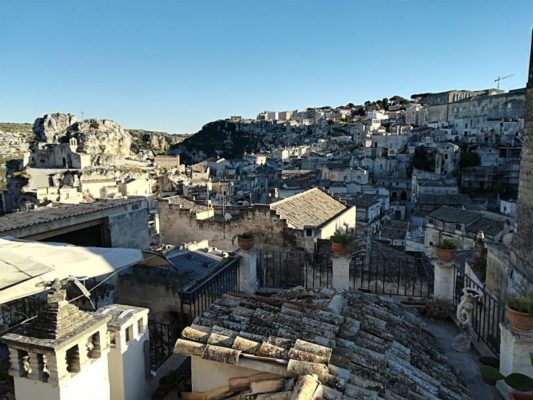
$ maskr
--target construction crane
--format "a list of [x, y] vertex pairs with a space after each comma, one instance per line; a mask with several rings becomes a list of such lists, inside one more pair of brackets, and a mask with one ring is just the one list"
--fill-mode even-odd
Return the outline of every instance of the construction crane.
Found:
[[497, 89], [501, 88], [500, 87], [500, 81], [508, 78], [514, 76], [514, 74], [510, 74], [512, 75], [508, 75], [503, 77], [498, 76], [497, 79], [494, 80], [494, 82], [497, 82]]

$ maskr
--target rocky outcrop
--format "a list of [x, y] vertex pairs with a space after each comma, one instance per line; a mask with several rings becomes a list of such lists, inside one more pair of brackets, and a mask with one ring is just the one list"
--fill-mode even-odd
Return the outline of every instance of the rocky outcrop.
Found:
[[130, 156], [131, 138], [130, 134], [121, 127], [121, 125], [110, 120], [89, 119], [83, 121], [77, 122], [68, 127], [66, 134], [66, 139], [76, 138], [78, 145], [78, 151], [84, 153], [91, 155], [92, 165], [99, 165], [117, 162]]
[[59, 139], [66, 131], [69, 126], [76, 122], [76, 119], [74, 115], [65, 113], [54, 113], [50, 114], [46, 114], [42, 117], [35, 120], [33, 130], [36, 140], [38, 141], [50, 143], [57, 143]]
[[151, 151], [152, 155], [158, 155], [167, 154], [169, 148], [173, 145], [182, 142], [185, 138], [185, 136], [179, 135], [174, 135], [164, 132], [151, 131], [138, 129], [129, 129], [132, 139], [132, 152], [139, 154], [146, 154]]

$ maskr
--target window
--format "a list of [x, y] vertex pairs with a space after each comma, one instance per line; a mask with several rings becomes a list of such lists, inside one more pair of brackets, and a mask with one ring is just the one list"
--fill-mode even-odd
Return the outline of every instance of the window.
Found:
[[38, 367], [39, 371], [39, 380], [44, 383], [48, 382], [48, 377], [49, 379], [50, 374], [49, 370], [47, 366], [47, 356], [43, 354], [37, 354]]
[[462, 230], [462, 225], [460, 224], [456, 224], [455, 227], [456, 230]]
[[130, 325], [130, 326], [126, 328], [125, 333], [125, 339], [127, 345], [132, 339], [133, 337], [133, 325]]
[[110, 345], [112, 348], [116, 347], [116, 332], [114, 331], [110, 331], [109, 334], [110, 341]]
[[67, 371], [71, 373], [75, 373], [80, 372], [80, 360], [79, 349], [78, 345], [75, 345], [66, 352]]
[[312, 229], [306, 229], [306, 235], [307, 237], [311, 237], [312, 235]]
[[19, 375], [20, 377], [24, 377], [28, 376], [28, 374], [32, 372], [30, 364], [30, 360], [28, 352], [23, 350], [17, 350], [19, 366]]
[[144, 332], [145, 327], [144, 326], [144, 322], [143, 318], [142, 318], [137, 321], [138, 335], [141, 336]]
[[100, 340], [100, 333], [96, 332], [88, 338], [87, 347], [87, 353], [89, 358], [99, 358], [101, 354], [100, 349], [101, 351]]

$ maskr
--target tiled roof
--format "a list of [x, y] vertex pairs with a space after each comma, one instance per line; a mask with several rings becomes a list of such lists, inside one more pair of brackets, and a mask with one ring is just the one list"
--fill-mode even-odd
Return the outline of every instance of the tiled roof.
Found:
[[271, 204], [270, 208], [276, 211], [279, 216], [287, 221], [289, 227], [296, 229], [303, 229], [306, 227], [317, 227], [342, 212], [346, 211], [347, 207], [342, 203], [323, 191], [317, 188], [313, 188], [302, 193], [287, 198]]
[[58, 220], [71, 217], [78, 216], [111, 209], [130, 204], [141, 202], [141, 200], [135, 199], [116, 199], [112, 200], [103, 200], [92, 203], [82, 203], [74, 205], [66, 205], [50, 208], [36, 210], [20, 213], [10, 214], [0, 217], [0, 232], [5, 232], [29, 226]]
[[[285, 382], [271, 383], [271, 392], [297, 391], [291, 387], [290, 377], [300, 386], [308, 382], [312, 389], [310, 395], [292, 398], [311, 399], [318, 389], [321, 397], [327, 400], [354, 399], [469, 399], [465, 387], [458, 379], [437, 347], [435, 340], [424, 328], [421, 319], [402, 306], [390, 300], [362, 293], [336, 293], [332, 290], [310, 291], [296, 288], [273, 297], [252, 296], [240, 293], [228, 293], [218, 300], [203, 314], [195, 319], [193, 324], [183, 330], [182, 336], [176, 343], [175, 352], [182, 355], [195, 356], [208, 360], [243, 365], [253, 360], [256, 370], [278, 373]], [[246, 389], [252, 390], [250, 381], [243, 383]], [[227, 397], [236, 393], [230, 390]], [[317, 383], [309, 382], [311, 376]]]
[[434, 194], [427, 194], [425, 195], [420, 195], [418, 198], [418, 202], [422, 204], [431, 204], [450, 205], [454, 205], [471, 204], [472, 202], [470, 196], [467, 194], [448, 194], [444, 195]]
[[175, 196], [168, 198], [168, 200], [169, 204], [173, 204], [178, 205], [182, 208], [185, 209], [190, 210], [190, 212], [201, 212], [205, 211], [209, 208], [208, 207], [204, 205], [198, 204], [193, 201], [181, 196]]
[[495, 220], [484, 217], [481, 217], [468, 225], [466, 228], [469, 232], [476, 234], [480, 231], [482, 231], [486, 234], [493, 237], [497, 235], [504, 230], [504, 223], [500, 221]]
[[355, 197], [352, 203], [356, 205], [356, 207], [360, 207], [365, 208], [375, 204], [380, 202], [379, 201], [376, 195], [370, 194], [362, 194], [359, 196]]
[[448, 223], [468, 224], [473, 221], [481, 215], [479, 213], [446, 206], [443, 206], [430, 213], [429, 217]]

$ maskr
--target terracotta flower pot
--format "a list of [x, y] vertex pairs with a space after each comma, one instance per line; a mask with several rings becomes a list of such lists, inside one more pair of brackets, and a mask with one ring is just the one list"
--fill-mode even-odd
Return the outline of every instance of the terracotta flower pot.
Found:
[[446, 249], [436, 248], [436, 250], [435, 254], [437, 258], [443, 261], [453, 261], [455, 257], [456, 251], [457, 250]]
[[335, 256], [344, 256], [346, 253], [346, 248], [343, 244], [332, 241], [331, 244], [331, 248]]
[[514, 329], [518, 331], [523, 331], [525, 332], [533, 330], [533, 315], [532, 315], [514, 310], [508, 306], [506, 306], [506, 315], [509, 325]]
[[255, 237], [247, 238], [238, 237], [238, 245], [240, 249], [245, 250], [250, 250], [255, 244]]

